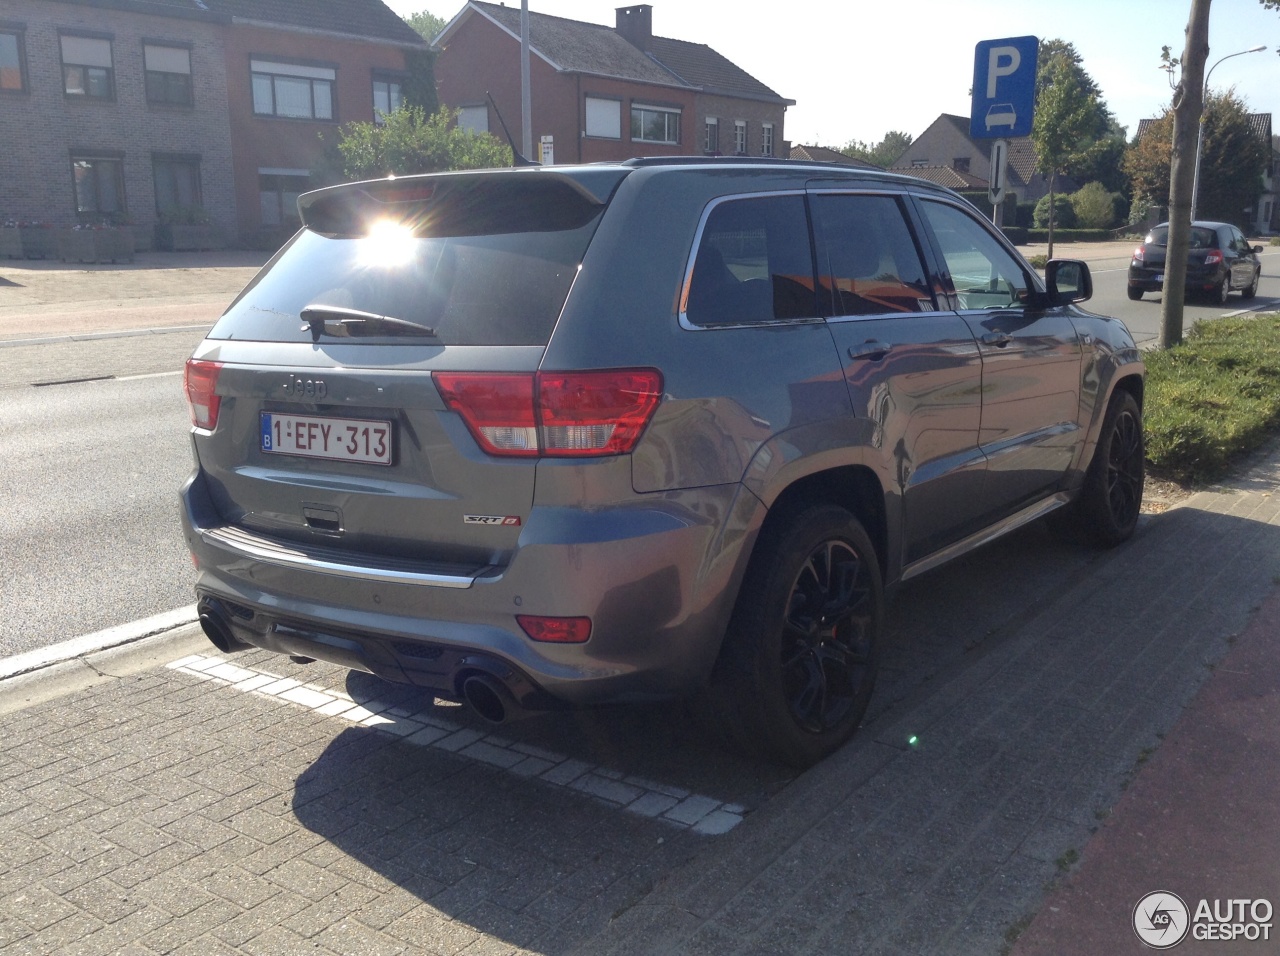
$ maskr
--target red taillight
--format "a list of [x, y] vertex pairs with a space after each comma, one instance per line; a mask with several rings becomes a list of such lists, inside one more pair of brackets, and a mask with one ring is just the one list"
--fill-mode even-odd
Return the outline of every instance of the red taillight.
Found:
[[557, 617], [517, 615], [517, 621], [526, 634], [534, 641], [549, 643], [584, 643], [589, 639], [591, 631], [591, 620], [586, 617]]
[[217, 382], [223, 363], [189, 359], [185, 365], [184, 385], [193, 425], [197, 428], [211, 430], [216, 429], [221, 398], [216, 393]]
[[521, 373], [436, 373], [432, 374], [447, 406], [461, 416], [481, 447], [492, 455], [576, 457], [626, 454], [634, 449], [661, 399], [663, 383], [661, 373], [653, 369], [625, 369], [598, 371]]
[[453, 373], [435, 372], [432, 376], [447, 406], [461, 416], [481, 448], [489, 454], [507, 456], [535, 456], [539, 453], [534, 408], [534, 377], [528, 373]]
[[1216, 249], [1212, 249], [1207, 252], [1204, 261], [1206, 265], [1213, 265], [1221, 263], [1223, 260], [1223, 256], [1221, 250]]
[[1135, 249], [1132, 257], [1133, 261], [1139, 263], [1143, 262], [1145, 258], [1144, 246], [1140, 246]]

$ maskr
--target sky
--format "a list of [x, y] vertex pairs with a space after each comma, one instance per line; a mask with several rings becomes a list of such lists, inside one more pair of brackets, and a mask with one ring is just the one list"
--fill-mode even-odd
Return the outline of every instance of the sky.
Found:
[[[655, 35], [707, 44], [781, 95], [797, 102], [787, 110], [783, 137], [793, 143], [839, 147], [855, 139], [874, 144], [892, 129], [918, 137], [941, 112], [969, 116], [975, 45], [980, 41], [1029, 35], [1072, 42], [1115, 117], [1132, 139], [1139, 119], [1157, 116], [1170, 99], [1168, 76], [1160, 67], [1161, 48], [1168, 44], [1181, 57], [1190, 0], [792, 0], [765, 4], [759, 0], [651, 0]], [[1269, 50], [1230, 58], [1211, 72], [1210, 87], [1220, 92], [1234, 86], [1253, 112], [1273, 112], [1276, 133], [1280, 126], [1280, 11], [1264, 9], [1257, 0], [1212, 0], [1208, 67], [1226, 55], [1264, 43]], [[620, 0], [529, 0], [530, 11], [613, 26]], [[448, 21], [464, 7], [464, 0], [385, 0], [394, 11], [404, 17], [424, 9]]]

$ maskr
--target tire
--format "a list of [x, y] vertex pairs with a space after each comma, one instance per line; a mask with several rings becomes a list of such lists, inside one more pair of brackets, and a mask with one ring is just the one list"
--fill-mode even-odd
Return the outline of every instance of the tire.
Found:
[[1133, 535], [1140, 514], [1144, 477], [1144, 449], [1141, 410], [1131, 394], [1118, 390], [1112, 397], [1105, 417], [1097, 446], [1079, 497], [1070, 507], [1074, 514], [1077, 532], [1087, 543], [1100, 548], [1115, 547]]
[[762, 536], [745, 577], [709, 690], [698, 711], [709, 719], [722, 740], [740, 752], [802, 768], [813, 764], [843, 744], [858, 728], [871, 698], [879, 661], [884, 604], [881, 573], [873, 545], [862, 526], [847, 509], [821, 503], [774, 519], [771, 532]]
[[1127, 288], [1128, 299], [1135, 301], [1142, 299], [1144, 291], [1141, 287], [1130, 285]]
[[1219, 286], [1211, 293], [1211, 302], [1216, 305], [1223, 306], [1227, 304], [1230, 291], [1230, 274], [1228, 273], [1223, 279]]
[[1245, 300], [1253, 299], [1256, 295], [1260, 279], [1260, 268], [1255, 273], [1252, 281], [1250, 285], [1241, 291], [1241, 298]]

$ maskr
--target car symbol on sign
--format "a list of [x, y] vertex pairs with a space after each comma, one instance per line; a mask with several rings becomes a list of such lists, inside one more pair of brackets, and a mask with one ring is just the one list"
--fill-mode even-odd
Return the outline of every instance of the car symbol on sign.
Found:
[[990, 106], [985, 118], [985, 126], [988, 131], [997, 126], [1006, 126], [1012, 129], [1016, 125], [1017, 115], [1012, 104], [1008, 103], [1000, 103]]

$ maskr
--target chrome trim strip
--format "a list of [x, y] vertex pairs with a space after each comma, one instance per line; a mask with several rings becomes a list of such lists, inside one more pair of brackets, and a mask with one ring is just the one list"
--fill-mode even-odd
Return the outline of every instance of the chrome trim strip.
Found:
[[473, 574], [451, 574], [413, 570], [409, 562], [383, 561], [381, 565], [354, 565], [338, 560], [321, 549], [313, 549], [310, 554], [295, 546], [250, 534], [240, 529], [222, 527], [209, 529], [199, 529], [200, 536], [207, 545], [225, 550], [246, 558], [281, 567], [296, 568], [312, 572], [387, 584], [402, 584], [467, 590], [488, 568], [477, 568]]
[[1039, 518], [1069, 503], [1071, 497], [1065, 492], [1060, 492], [1035, 503], [991, 526], [905, 567], [899, 580], [903, 582], [941, 565], [952, 559], [986, 544]]

